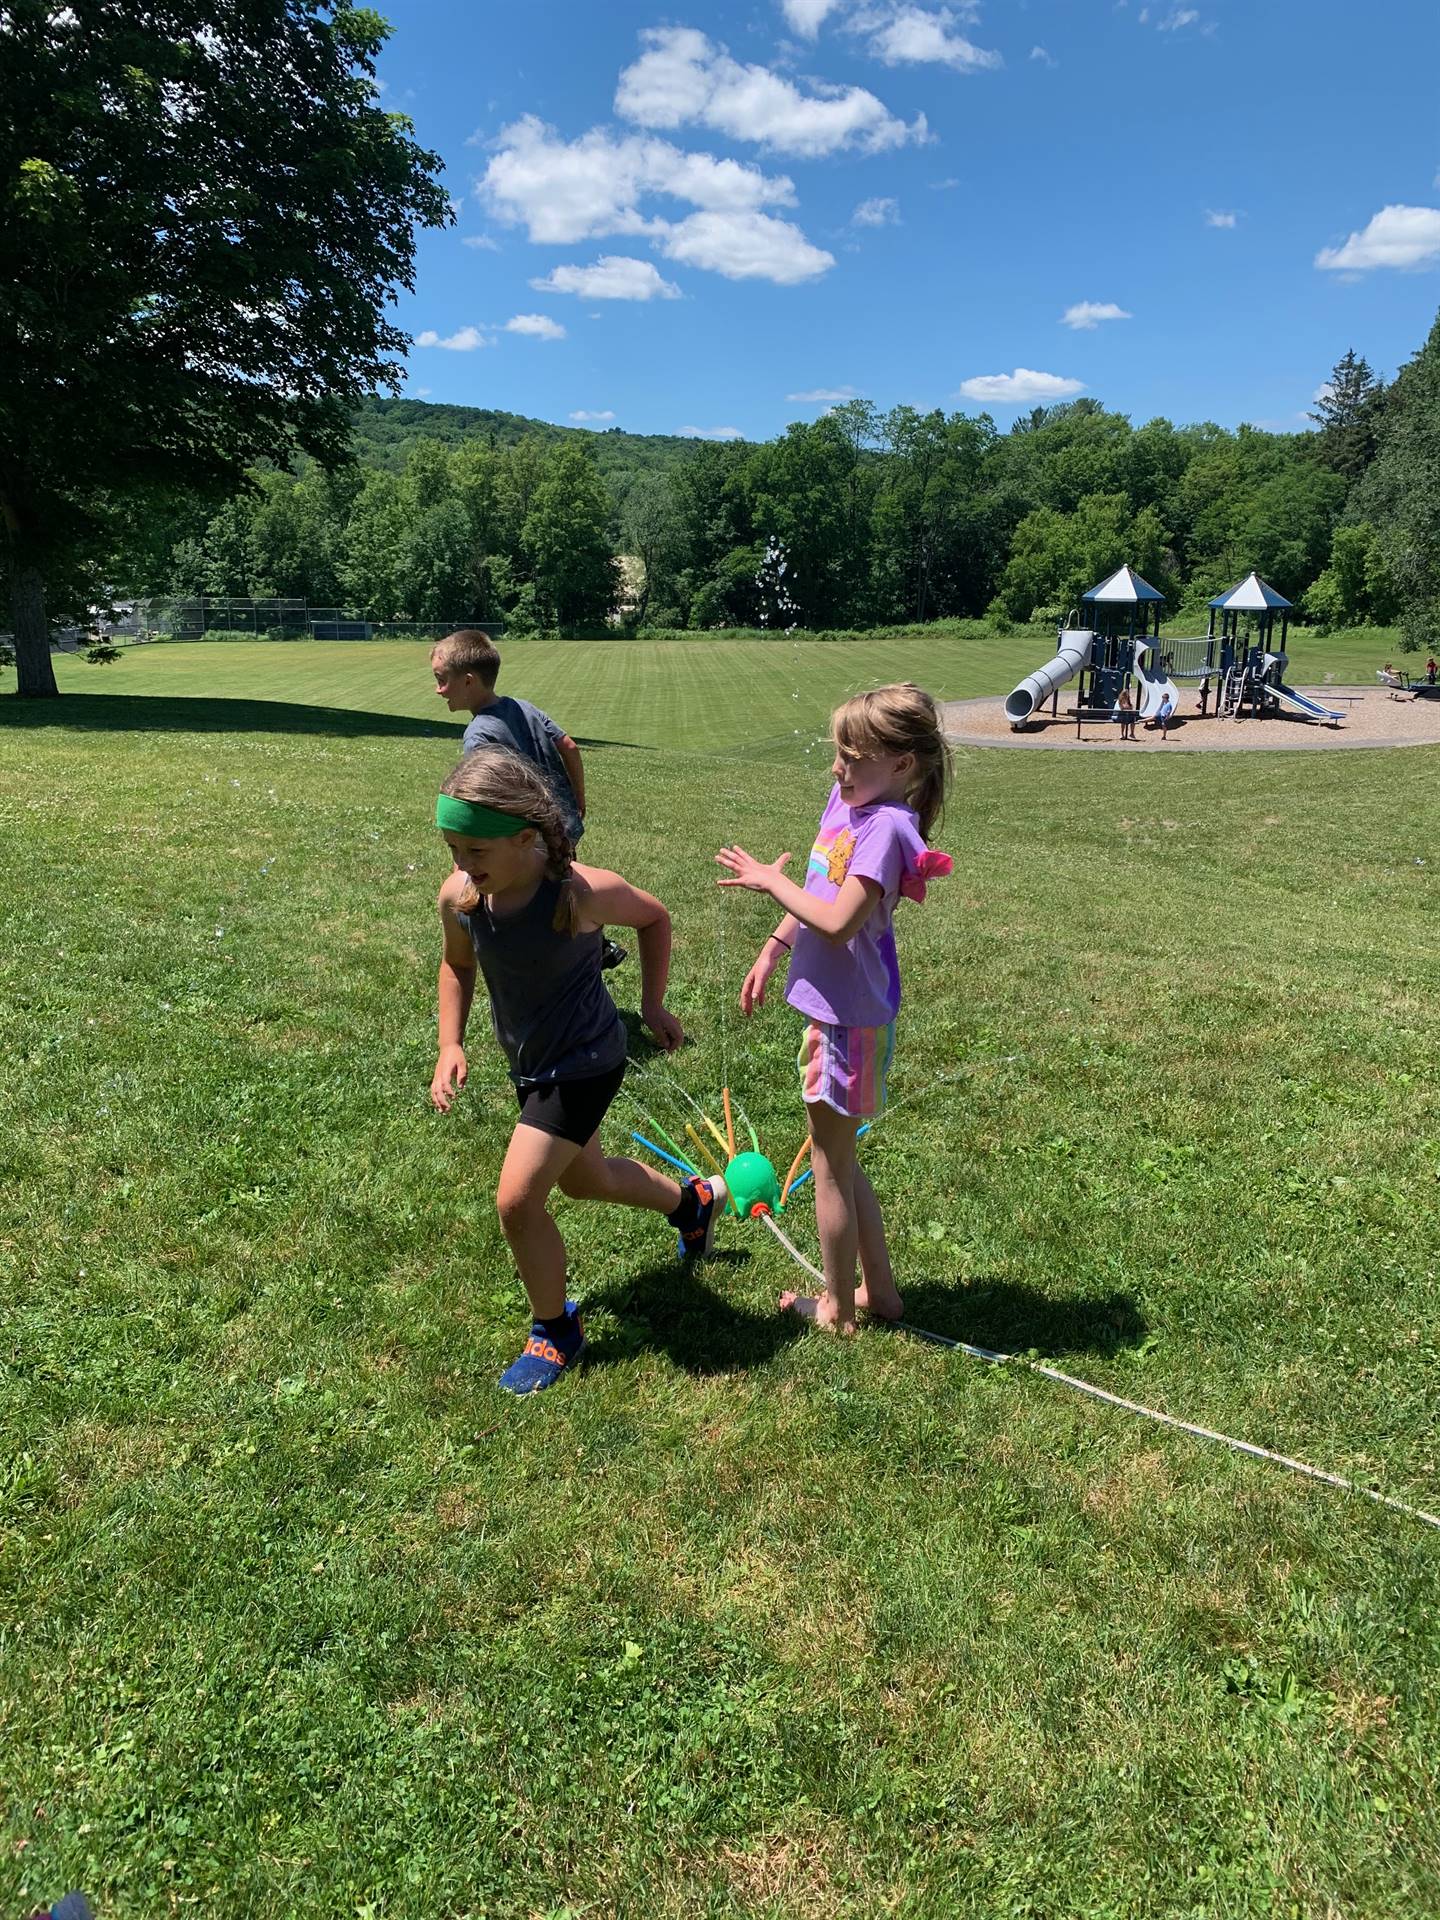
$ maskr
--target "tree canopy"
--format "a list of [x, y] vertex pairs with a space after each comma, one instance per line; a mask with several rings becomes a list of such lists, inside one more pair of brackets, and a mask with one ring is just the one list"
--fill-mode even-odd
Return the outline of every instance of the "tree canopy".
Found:
[[[7, 375], [0, 387], [0, 506], [22, 694], [52, 692], [46, 607], [96, 591], [136, 497], [224, 497], [261, 456], [287, 462], [298, 449], [330, 465], [349, 455], [351, 407], [393, 377], [407, 338], [385, 312], [397, 285], [410, 285], [416, 225], [439, 226], [450, 218], [436, 156], [419, 148], [405, 119], [380, 109], [374, 61], [388, 31], [375, 13], [333, 0], [13, 0], [0, 13], [0, 239], [8, 271], [0, 295]], [[246, 563], [264, 571], [259, 547]]]

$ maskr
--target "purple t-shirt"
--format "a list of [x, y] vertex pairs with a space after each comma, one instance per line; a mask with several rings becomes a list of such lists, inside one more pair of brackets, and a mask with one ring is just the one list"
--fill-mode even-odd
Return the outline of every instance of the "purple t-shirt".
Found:
[[795, 934], [785, 1000], [810, 1019], [829, 1025], [880, 1027], [895, 1019], [900, 1004], [901, 986], [893, 928], [893, 909], [913, 851], [922, 846], [916, 813], [904, 806], [883, 801], [855, 811], [841, 800], [838, 785], [832, 788], [808, 862], [803, 891], [825, 902], [834, 901], [847, 876], [876, 882], [882, 894], [860, 931], [842, 948], [802, 925]]

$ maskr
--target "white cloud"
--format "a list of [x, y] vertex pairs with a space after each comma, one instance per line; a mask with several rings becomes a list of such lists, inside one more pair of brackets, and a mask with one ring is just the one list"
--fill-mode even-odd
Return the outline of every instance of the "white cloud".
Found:
[[471, 249], [491, 251], [499, 251], [499, 245], [491, 236], [483, 234], [462, 236], [462, 244]]
[[468, 352], [484, 347], [487, 343], [479, 329], [472, 325], [466, 325], [447, 338], [442, 338], [434, 329], [427, 329], [414, 336], [414, 345], [423, 348], [437, 348], [458, 352]]
[[929, 183], [932, 190], [941, 191], [946, 191], [959, 188], [962, 184], [960, 179], [954, 175]]
[[566, 328], [547, 315], [539, 314], [518, 314], [505, 323], [505, 331], [550, 341], [557, 341], [566, 338]]
[[696, 212], [670, 228], [656, 241], [663, 254], [679, 263], [714, 271], [730, 279], [767, 279], [779, 285], [794, 285], [818, 277], [834, 265], [834, 255], [811, 244], [800, 229], [792, 223], [759, 213]]
[[847, 386], [836, 388], [818, 388], [806, 391], [789, 393], [786, 397], [787, 402], [810, 405], [822, 404], [827, 405], [841, 404], [857, 397], [857, 389]]
[[413, 391], [416, 398], [424, 399], [431, 394], [432, 388], [428, 387], [416, 387]]
[[742, 65], [695, 28], [657, 28], [640, 34], [645, 50], [636, 62], [621, 72], [615, 98], [616, 112], [641, 126], [666, 129], [697, 124], [786, 153], [813, 158], [851, 147], [875, 153], [928, 137], [923, 114], [908, 126], [864, 88], [825, 86], [806, 93], [788, 79], [761, 65]]
[[1039, 62], [1050, 68], [1056, 67], [1058, 63], [1043, 45], [1033, 45], [1028, 58], [1033, 62]]
[[1234, 211], [1207, 210], [1205, 214], [1205, 223], [1208, 227], [1216, 229], [1233, 229], [1237, 226], [1238, 216]]
[[858, 204], [852, 216], [852, 225], [868, 227], [878, 227], [890, 224], [899, 224], [899, 205], [896, 199], [889, 197], [872, 197]]
[[1375, 268], [1413, 269], [1440, 263], [1440, 209], [1397, 205], [1385, 206], [1360, 232], [1352, 232], [1342, 247], [1324, 249], [1316, 256], [1315, 265], [1322, 269], [1360, 272]]
[[1071, 305], [1063, 314], [1061, 323], [1075, 330], [1095, 330], [1101, 322], [1128, 320], [1134, 316], [1114, 303], [1096, 303], [1087, 301]]
[[704, 153], [686, 153], [665, 141], [596, 128], [571, 142], [531, 114], [505, 128], [478, 188], [480, 199], [496, 217], [511, 225], [524, 224], [532, 241], [562, 245], [601, 235], [653, 233], [658, 223], [640, 212], [640, 202], [651, 194], [682, 200], [703, 210], [740, 211], [795, 203], [794, 185], [788, 177], [767, 175], [753, 165]]
[[735, 427], [727, 426], [711, 428], [702, 428], [694, 426], [684, 426], [678, 429], [678, 436], [715, 441], [732, 441], [741, 440], [745, 437], [743, 431]]
[[961, 383], [959, 396], [984, 403], [1021, 406], [1067, 399], [1083, 391], [1083, 383], [1076, 380], [1018, 367], [1012, 373], [974, 377]]
[[1157, 31], [1170, 32], [1182, 30], [1199, 22], [1200, 16], [1198, 10], [1193, 8], [1175, 7], [1170, 14], [1157, 23]]
[[841, 4], [843, 0], [780, 0], [781, 10], [791, 30], [808, 39], [814, 39], [825, 19]]
[[579, 423], [601, 423], [613, 421], [616, 416], [614, 410], [592, 410], [580, 409], [570, 412], [568, 417], [572, 421]]
[[564, 265], [555, 267], [548, 275], [530, 280], [530, 285], [537, 291], [575, 295], [588, 299], [646, 301], [654, 298], [675, 299], [681, 297], [679, 287], [662, 277], [652, 263], [631, 257], [604, 255], [590, 266]]
[[855, 16], [853, 23], [855, 30], [870, 32], [869, 50], [887, 65], [912, 64], [943, 64], [962, 72], [992, 70], [1004, 65], [1000, 53], [978, 47], [955, 29], [957, 15], [945, 5], [933, 11], [912, 5], [902, 5], [885, 17], [868, 8]]

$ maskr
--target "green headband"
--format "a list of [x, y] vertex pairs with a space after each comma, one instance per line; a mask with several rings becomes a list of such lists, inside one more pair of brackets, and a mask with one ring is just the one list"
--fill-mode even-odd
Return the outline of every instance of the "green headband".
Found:
[[492, 839], [513, 837], [534, 824], [515, 814], [498, 811], [481, 803], [441, 794], [436, 801], [436, 825], [441, 830], [476, 839]]

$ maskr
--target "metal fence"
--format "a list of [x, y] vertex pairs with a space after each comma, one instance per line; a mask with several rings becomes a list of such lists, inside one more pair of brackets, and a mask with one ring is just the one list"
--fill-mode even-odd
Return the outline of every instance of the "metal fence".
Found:
[[113, 617], [98, 623], [105, 634], [139, 640], [203, 640], [211, 634], [248, 634], [257, 638], [356, 641], [379, 639], [435, 640], [459, 628], [479, 629], [494, 638], [503, 632], [502, 624], [464, 618], [423, 621], [381, 619], [359, 610], [313, 606], [303, 599], [207, 596], [139, 601], [117, 605]]

